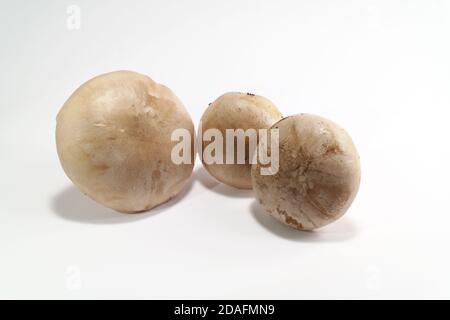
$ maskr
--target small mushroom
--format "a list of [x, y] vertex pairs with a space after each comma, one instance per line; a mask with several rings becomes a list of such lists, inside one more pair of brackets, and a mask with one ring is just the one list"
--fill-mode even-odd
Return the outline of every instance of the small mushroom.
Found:
[[318, 116], [306, 114], [300, 114], [285, 118], [275, 124], [272, 128], [279, 128], [279, 171], [273, 175], [262, 175], [260, 170], [262, 166], [258, 163], [254, 164], [251, 172], [254, 191], [257, 199], [269, 214], [288, 226], [302, 230], [312, 230], [326, 225], [338, 219], [347, 211], [356, 195], [360, 184], [360, 163], [357, 151], [350, 137], [344, 130], [329, 120]]
[[[57, 117], [56, 136], [57, 149], [61, 164], [66, 174], [80, 190], [97, 202], [121, 212], [138, 212], [150, 209], [169, 200], [182, 190], [191, 175], [194, 164], [194, 128], [191, 118], [180, 101], [170, 89], [155, 82], [145, 75], [129, 71], [118, 71], [101, 75], [90, 80], [79, 87], [64, 104]], [[190, 132], [192, 151], [190, 163], [176, 164], [171, 160], [171, 150], [178, 143], [170, 138], [172, 133], [177, 128], [183, 128]]]
[[[207, 171], [218, 180], [228, 185], [242, 189], [252, 189], [250, 170], [251, 172], [251, 166], [252, 154], [254, 150], [250, 150], [251, 146], [249, 138], [245, 140], [245, 159], [244, 163], [238, 163], [237, 156], [238, 141], [227, 139], [226, 129], [232, 130], [241, 129], [245, 131], [249, 129], [255, 129], [255, 133], [259, 129], [268, 129], [273, 124], [282, 118], [281, 114], [273, 103], [264, 97], [249, 93], [230, 92], [221, 96], [211, 103], [202, 116], [201, 121], [201, 129], [204, 136], [209, 129], [215, 129], [219, 130], [223, 138], [223, 143], [216, 152], [222, 152], [220, 156], [224, 163], [208, 163], [203, 156], [202, 160], [203, 164]], [[234, 143], [234, 157], [232, 163], [226, 161], [227, 147], [228, 143]], [[203, 151], [212, 142], [202, 139]], [[257, 143], [256, 139], [255, 148]]]

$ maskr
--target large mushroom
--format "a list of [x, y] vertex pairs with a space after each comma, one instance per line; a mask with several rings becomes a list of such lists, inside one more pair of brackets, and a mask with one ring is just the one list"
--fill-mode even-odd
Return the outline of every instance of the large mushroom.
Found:
[[344, 130], [329, 120], [318, 116], [306, 114], [300, 114], [285, 118], [275, 124], [272, 128], [279, 130], [279, 171], [272, 175], [261, 174], [262, 165], [258, 162], [252, 166], [252, 182], [256, 197], [268, 213], [283, 223], [294, 228], [302, 230], [312, 230], [328, 224], [340, 218], [347, 210], [355, 197], [359, 187], [360, 179], [360, 163], [358, 153], [350, 137]]
[[[250, 173], [253, 156], [252, 155], [256, 148], [257, 140], [253, 149], [248, 136], [245, 141], [245, 160], [240, 164], [237, 157], [238, 153], [238, 140], [230, 139], [227, 136], [227, 130], [241, 130], [245, 132], [249, 129], [253, 129], [258, 136], [258, 129], [269, 129], [276, 122], [282, 118], [281, 114], [273, 103], [268, 99], [258, 95], [248, 93], [230, 92], [221, 96], [211, 103], [202, 116], [200, 124], [200, 128], [204, 137], [208, 130], [216, 130], [222, 137], [221, 144], [215, 152], [221, 152], [220, 157], [223, 163], [209, 163], [204, 154], [202, 158], [203, 164], [207, 171], [218, 180], [228, 185], [241, 189], [251, 189], [252, 185]], [[215, 143], [203, 138], [201, 152], [207, 148], [210, 143]], [[233, 155], [231, 163], [226, 160], [231, 151]], [[234, 146], [227, 150], [227, 146]]]
[[[191, 118], [180, 101], [170, 89], [139, 73], [128, 71], [117, 71], [98, 76], [81, 85], [68, 99], [57, 116], [56, 141], [58, 154], [65, 173], [81, 191], [97, 202], [121, 212], [138, 212], [150, 209], [169, 200], [182, 190], [191, 175], [194, 164], [194, 128]], [[178, 143], [171, 138], [173, 131], [181, 128], [190, 134], [189, 148], [183, 150], [190, 153], [187, 157], [192, 161], [178, 164], [171, 160], [172, 149]]]

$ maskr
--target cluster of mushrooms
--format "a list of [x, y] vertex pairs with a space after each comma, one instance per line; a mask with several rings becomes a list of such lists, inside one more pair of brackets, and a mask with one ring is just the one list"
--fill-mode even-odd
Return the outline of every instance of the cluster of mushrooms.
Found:
[[[121, 212], [134, 213], [148, 210], [168, 201], [179, 193], [187, 183], [192, 173], [196, 156], [196, 143], [194, 126], [190, 116], [181, 102], [169, 88], [155, 82], [147, 76], [132, 71], [117, 71], [98, 76], [81, 85], [67, 100], [57, 116], [56, 137], [57, 150], [64, 172], [80, 190], [98, 203]], [[279, 129], [279, 167], [277, 173], [270, 175], [261, 174], [261, 162], [252, 163], [248, 156], [244, 164], [203, 164], [207, 171], [219, 181], [238, 189], [253, 189], [257, 199], [267, 212], [282, 223], [299, 230], [313, 230], [335, 221], [347, 211], [358, 191], [360, 180], [360, 165], [358, 153], [349, 135], [336, 124], [324, 118], [309, 114], [299, 114], [283, 118], [275, 105], [266, 98], [252, 94], [234, 92], [223, 95], [210, 104], [202, 116], [201, 125], [203, 132], [210, 128], [218, 129], [225, 135], [225, 129]], [[172, 132], [181, 127], [190, 133], [192, 147], [190, 163], [175, 164], [171, 158], [171, 153], [176, 142], [171, 139]], [[202, 147], [209, 143], [204, 141]]]

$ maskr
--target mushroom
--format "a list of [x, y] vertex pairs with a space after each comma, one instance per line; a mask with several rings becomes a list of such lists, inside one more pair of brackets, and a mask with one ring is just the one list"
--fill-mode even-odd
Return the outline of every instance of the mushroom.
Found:
[[[227, 139], [227, 129], [232, 130], [241, 129], [247, 132], [248, 129], [254, 129], [257, 134], [257, 129], [268, 129], [274, 123], [282, 118], [281, 114], [273, 103], [264, 97], [248, 93], [230, 92], [221, 96], [211, 103], [202, 116], [199, 128], [199, 137], [203, 138], [201, 143], [202, 151], [206, 149], [209, 144], [214, 142], [205, 138], [209, 129], [218, 131], [223, 137], [219, 147], [215, 152], [220, 152], [220, 157], [223, 163], [218, 162], [210, 163], [205, 160], [205, 155], [201, 154], [203, 164], [207, 171], [218, 180], [228, 185], [242, 189], [252, 189], [251, 174], [250, 176], [253, 149], [256, 148], [257, 139], [253, 148], [249, 137], [245, 138], [245, 158], [243, 162], [239, 163], [238, 158], [238, 140], [233, 140]], [[227, 157], [226, 153], [230, 154], [230, 150], [233, 150], [232, 162], [227, 161]], [[231, 143], [233, 147], [228, 150], [226, 145]]]
[[346, 212], [356, 195], [360, 184], [360, 163], [357, 151], [350, 137], [344, 130], [329, 120], [318, 116], [307, 114], [299, 114], [285, 118], [278, 122], [271, 127], [279, 130], [279, 171], [272, 175], [263, 175], [260, 170], [262, 166], [260, 163], [253, 164], [251, 172], [254, 192], [259, 202], [268, 213], [283, 223], [296, 229], [305, 230], [312, 230], [326, 225], [338, 219]]
[[[117, 71], [98, 76], [81, 85], [64, 104], [57, 117], [56, 136], [57, 151], [65, 173], [82, 192], [101, 204], [121, 212], [138, 212], [150, 209], [169, 200], [181, 191], [191, 175], [194, 164], [194, 128], [191, 118], [180, 101], [170, 89], [139, 73], [128, 71]], [[190, 133], [189, 147], [186, 152], [192, 152], [188, 156], [190, 163], [175, 164], [171, 159], [172, 148], [178, 143], [171, 140], [173, 130], [183, 128]]]

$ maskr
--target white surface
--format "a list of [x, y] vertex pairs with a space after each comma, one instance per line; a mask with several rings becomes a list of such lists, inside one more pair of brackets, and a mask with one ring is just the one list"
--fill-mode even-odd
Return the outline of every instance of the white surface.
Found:
[[[0, 298], [450, 298], [449, 170], [450, 62], [450, 1], [83, 1], [69, 1], [1, 1], [0, 20], [0, 195]], [[314, 113], [334, 120], [350, 132], [359, 150], [362, 163], [362, 182], [359, 194], [345, 218], [315, 233], [301, 233], [282, 226], [260, 211], [251, 196], [216, 183], [201, 170], [196, 170], [189, 188], [173, 202], [142, 215], [123, 215], [101, 207], [79, 193], [65, 176], [57, 158], [54, 139], [55, 116], [66, 99], [81, 83], [98, 74], [119, 69], [130, 69], [144, 73], [171, 88], [181, 98], [197, 124], [207, 104], [226, 91], [235, 90], [258, 93], [274, 101], [285, 115], [303, 112]], [[81, 8], [81, 29], [68, 30], [66, 7], [74, 4]]]

